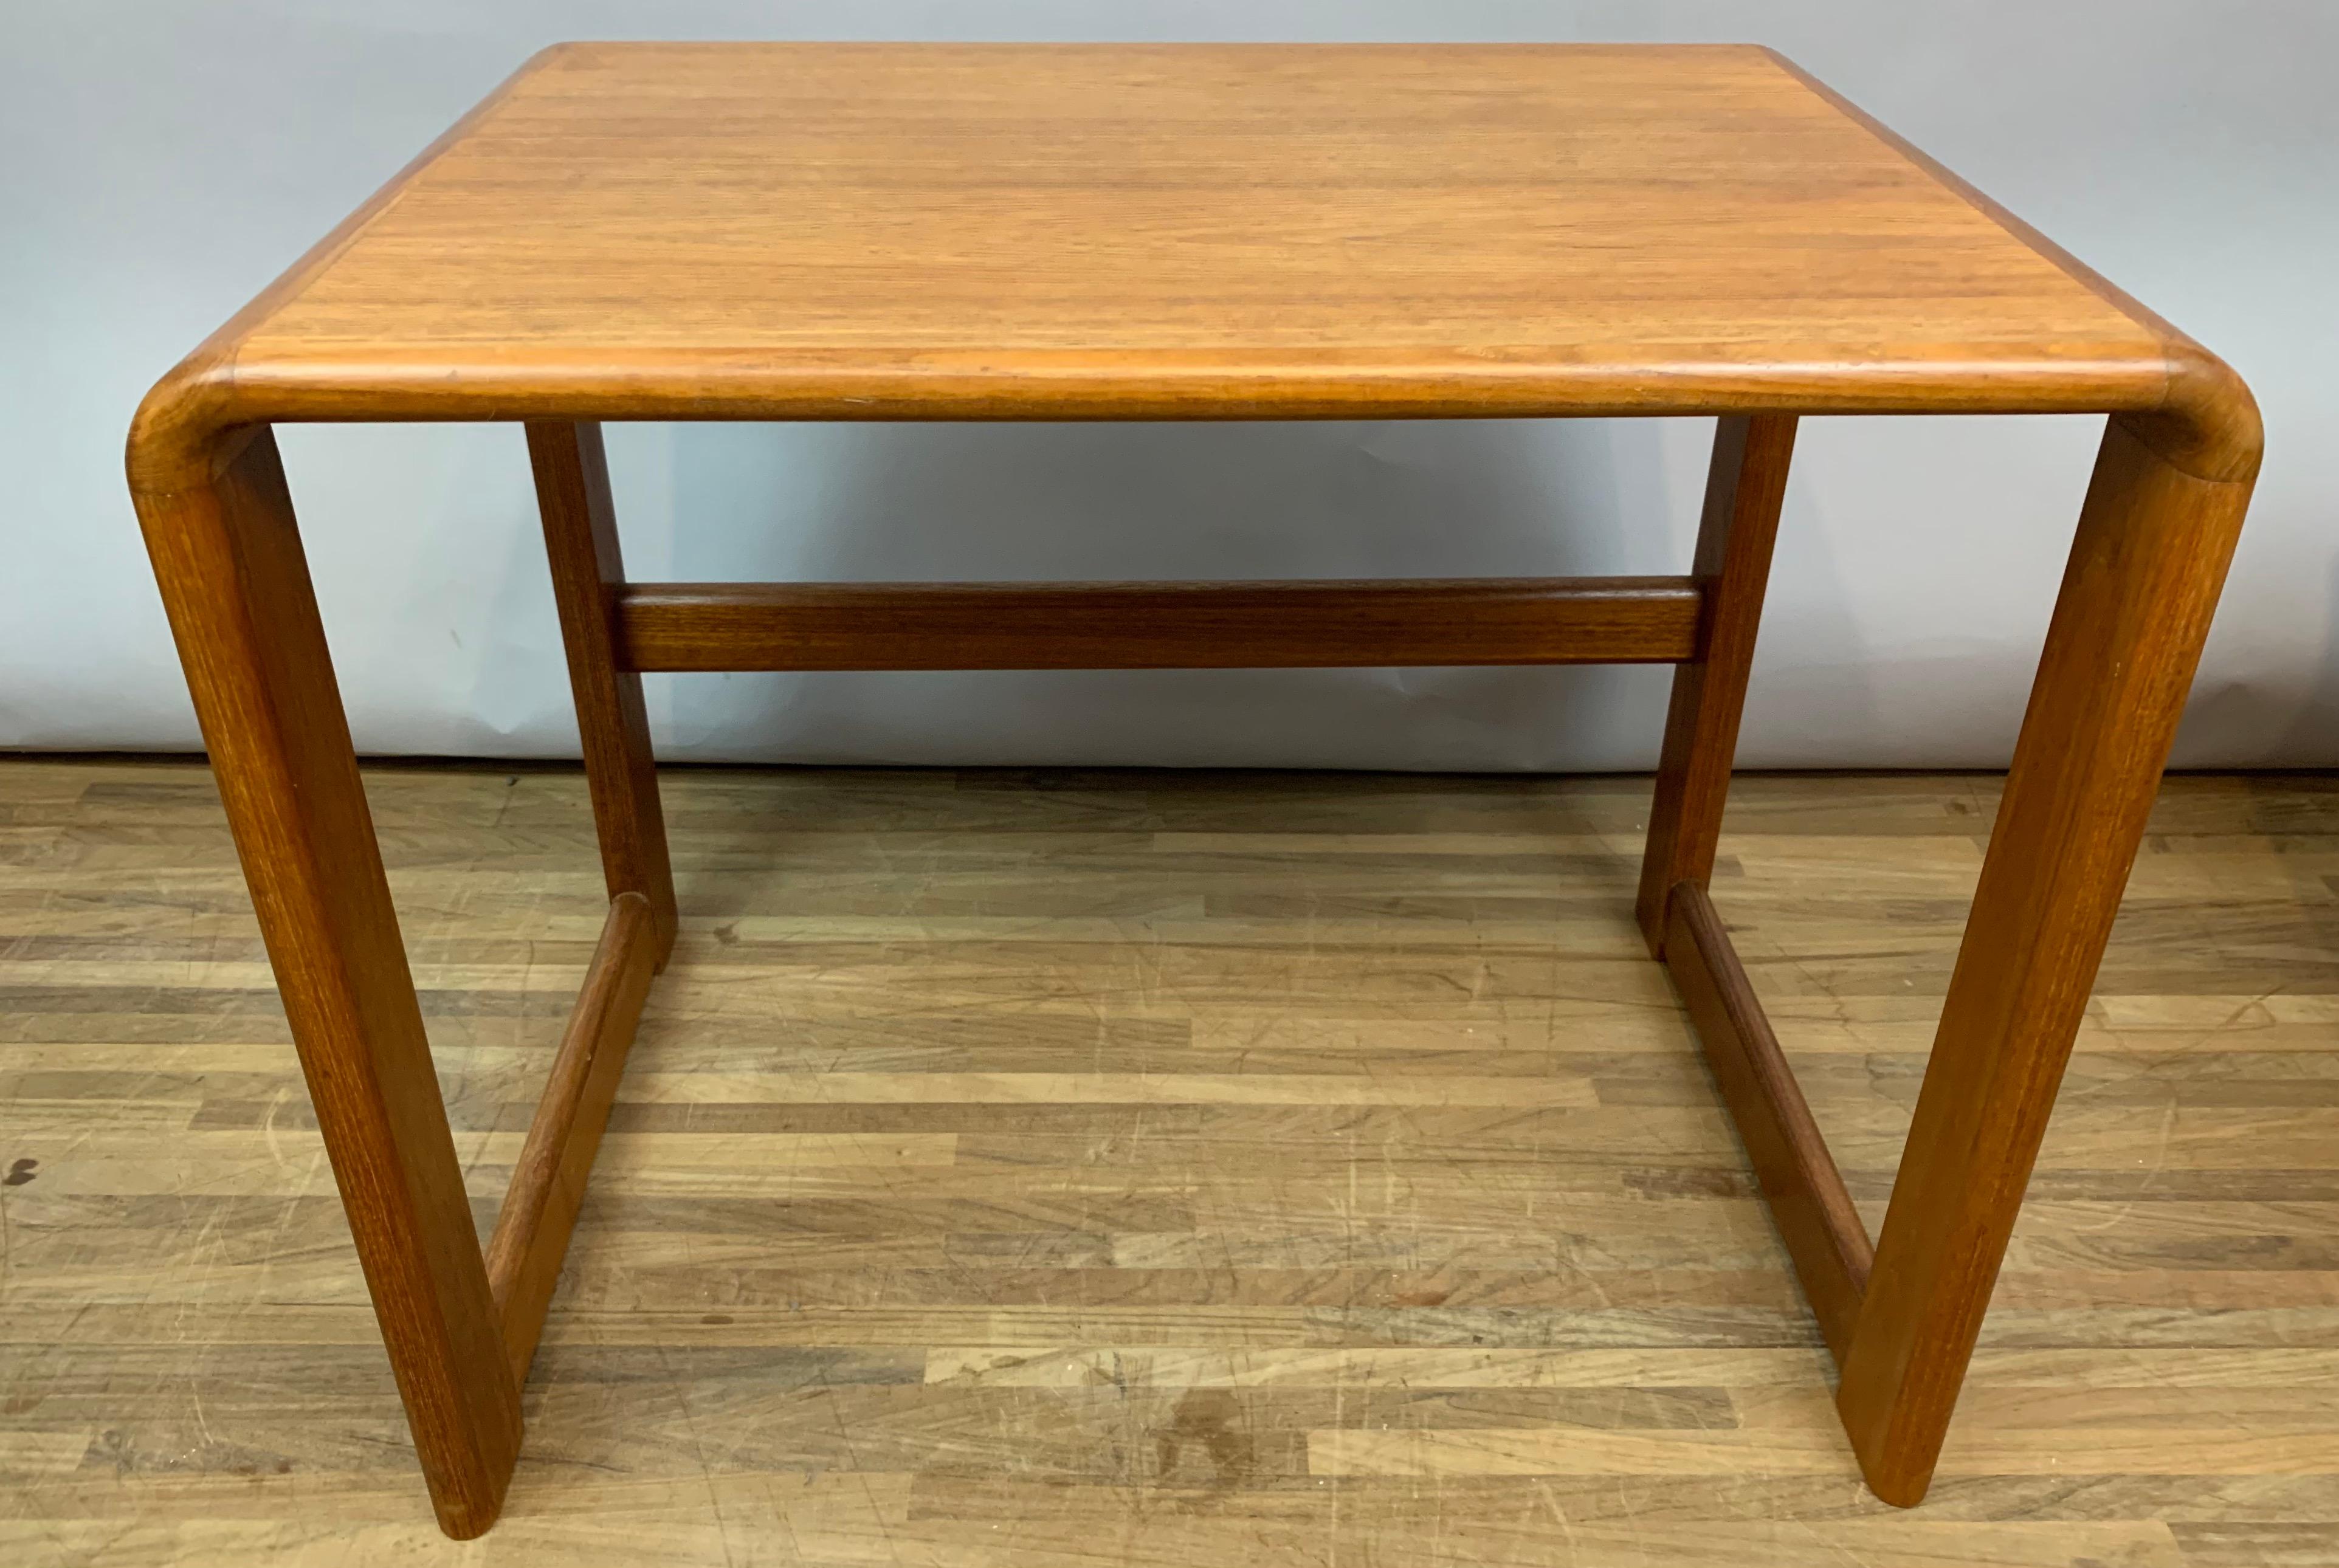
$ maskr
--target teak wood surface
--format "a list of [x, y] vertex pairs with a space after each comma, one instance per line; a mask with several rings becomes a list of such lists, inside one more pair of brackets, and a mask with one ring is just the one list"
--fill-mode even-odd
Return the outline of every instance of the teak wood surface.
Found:
[[[1679, 665], [1637, 909], [1643, 936], [1679, 979], [1841, 1370], [1838, 1402], [1861, 1469], [1880, 1497], [1912, 1504], [1928, 1486], [2245, 511], [2262, 439], [2248, 390], [2222, 362], [1773, 54], [1758, 48], [576, 44], [540, 54], [155, 388], [132, 429], [131, 483], [442, 1528], [469, 1536], [494, 1522], [518, 1449], [521, 1387], [646, 984], [679, 925], [638, 677], [642, 669], [1663, 660]], [[1706, 893], [1797, 417], [1879, 411], [2096, 412], [2111, 415], [1890, 1205], [1872, 1252]], [[1610, 583], [716, 586], [632, 584], [624, 576], [597, 422], [630, 419], [1205, 419], [1717, 415], [1712, 482], [1690, 577]], [[612, 913], [532, 1144], [482, 1260], [270, 427], [320, 419], [526, 420], [578, 712]]]

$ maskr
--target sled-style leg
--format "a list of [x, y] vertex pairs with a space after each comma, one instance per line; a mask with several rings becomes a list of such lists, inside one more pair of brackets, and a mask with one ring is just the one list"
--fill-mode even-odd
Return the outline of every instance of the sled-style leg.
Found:
[[1925, 1494], [2176, 728], [2251, 489], [2250, 481], [2200, 478], [2174, 466], [2122, 419], [2111, 419], [2103, 443], [2007, 782], [1842, 1377], [1838, 1404], [1871, 1488], [1887, 1502], [1912, 1504]]
[[528, 423], [527, 436], [577, 716], [585, 765], [610, 897], [638, 892], [650, 905], [656, 965], [662, 969], [676, 934], [676, 904], [640, 676], [619, 666], [616, 651], [615, 605], [624, 577], [602, 436], [596, 423], [551, 421]]
[[469, 1538], [496, 1520], [521, 1440], [519, 1405], [387, 883], [275, 443], [265, 427], [227, 432], [215, 444], [208, 479], [136, 494], [140, 515], [216, 776], [439, 1524], [449, 1536]]
[[1663, 956], [1667, 940], [1667, 907], [1672, 889], [1684, 882], [1703, 887], [1711, 876], [1797, 423], [1791, 415], [1722, 417], [1718, 425], [1692, 573], [1706, 596], [1697, 656], [1678, 665], [1674, 675], [1636, 906], [1637, 920], [1653, 953]]

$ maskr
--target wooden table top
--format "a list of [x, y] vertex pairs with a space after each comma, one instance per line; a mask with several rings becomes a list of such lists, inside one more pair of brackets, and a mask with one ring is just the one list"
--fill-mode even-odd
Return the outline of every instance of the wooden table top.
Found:
[[485, 418], [1228, 417], [1885, 409], [2142, 410], [2238, 386], [2212, 357], [1771, 52], [1752, 46], [1085, 45], [581, 44], [540, 54], [157, 388], [142, 428], [264, 419]]

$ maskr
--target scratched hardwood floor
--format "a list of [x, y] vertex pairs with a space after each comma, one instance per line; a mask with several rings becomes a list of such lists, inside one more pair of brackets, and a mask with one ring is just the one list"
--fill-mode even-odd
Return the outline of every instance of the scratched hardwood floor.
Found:
[[[1864, 1494], [1828, 1403], [1827, 1365], [1661, 971], [1640, 953], [1629, 916], [1645, 780], [966, 772], [672, 771], [665, 780], [686, 928], [651, 1001], [526, 1400], [529, 1435], [502, 1524], [463, 1546], [437, 1536], [211, 783], [196, 764], [15, 760], [0, 768], [0, 1560], [28, 1564], [352, 1563], [1318, 1565], [2055, 1564], [2071, 1568], [2299, 1568], [2339, 1554], [2339, 778], [2178, 778], [2162, 797], [1932, 1499], [1896, 1513]], [[1877, 1222], [1994, 801], [1990, 777], [1748, 778], [1738, 789], [1716, 892], [1856, 1192]], [[368, 777], [484, 1232], [601, 916], [598, 875], [577, 774], [399, 766]]]

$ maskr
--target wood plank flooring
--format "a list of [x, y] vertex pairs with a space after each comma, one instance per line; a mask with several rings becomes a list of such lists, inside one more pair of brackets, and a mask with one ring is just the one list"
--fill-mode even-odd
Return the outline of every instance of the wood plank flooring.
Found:
[[[1730, 1564], [2294, 1568], [2339, 1558], [2339, 778], [2176, 778], [2163, 794], [1932, 1499], [1904, 1514], [1865, 1494], [1828, 1403], [1827, 1362], [1675, 1005], [1630, 919], [1646, 780], [1116, 773], [671, 771], [664, 777], [686, 925], [651, 1000], [527, 1396], [528, 1446], [498, 1529], [461, 1546], [436, 1534], [209, 775], [192, 764], [17, 760], [0, 763], [0, 1553], [12, 1564], [506, 1563], [1099, 1565]], [[1879, 1219], [1996, 794], [1991, 777], [1746, 778], [1735, 793], [1716, 898], [1872, 1226]], [[491, 1220], [604, 907], [579, 774], [395, 766], [368, 776], [482, 1232]]]

